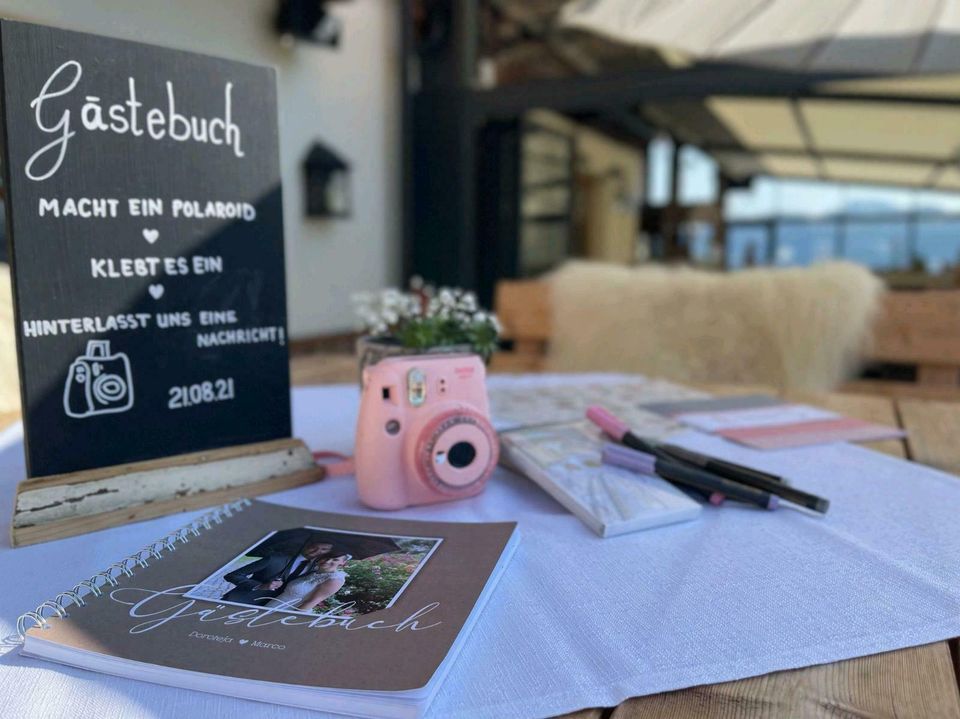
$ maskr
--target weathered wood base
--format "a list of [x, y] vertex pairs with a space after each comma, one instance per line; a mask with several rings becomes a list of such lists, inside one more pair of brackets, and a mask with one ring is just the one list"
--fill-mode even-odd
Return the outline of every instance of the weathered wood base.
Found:
[[21, 546], [84, 533], [182, 511], [220, 504], [242, 497], [253, 496], [306, 484], [324, 478], [325, 470], [315, 464], [311, 452], [300, 439], [284, 439], [176, 456], [85, 471], [24, 480], [18, 486], [11, 532], [12, 546]]

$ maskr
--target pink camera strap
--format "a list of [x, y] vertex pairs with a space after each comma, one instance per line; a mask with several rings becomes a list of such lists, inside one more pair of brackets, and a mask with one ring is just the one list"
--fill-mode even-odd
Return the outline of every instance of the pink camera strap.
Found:
[[340, 453], [328, 451], [313, 452], [313, 457], [317, 464], [324, 467], [328, 476], [342, 476], [354, 474], [354, 458]]

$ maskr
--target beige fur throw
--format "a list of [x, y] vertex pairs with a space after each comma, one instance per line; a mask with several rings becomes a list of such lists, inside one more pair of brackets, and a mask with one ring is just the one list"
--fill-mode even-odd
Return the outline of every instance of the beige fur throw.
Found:
[[635, 268], [587, 262], [570, 262], [550, 276], [553, 313], [553, 337], [548, 358], [548, 368], [557, 371], [627, 371], [691, 382], [750, 383], [810, 390], [825, 390], [835, 387], [855, 370], [870, 338], [871, 326], [883, 289], [882, 282], [864, 267], [843, 261], [799, 269], [751, 269], [729, 273], [649, 266]]

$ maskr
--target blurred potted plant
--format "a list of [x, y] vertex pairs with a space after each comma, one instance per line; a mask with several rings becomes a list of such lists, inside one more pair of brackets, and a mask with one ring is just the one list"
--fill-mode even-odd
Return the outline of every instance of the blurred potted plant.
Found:
[[495, 315], [479, 307], [474, 293], [457, 288], [435, 288], [424, 284], [420, 278], [415, 277], [411, 279], [409, 292], [391, 288], [376, 292], [356, 293], [352, 298], [356, 313], [362, 322], [365, 334], [358, 339], [357, 348], [361, 374], [363, 369], [389, 356], [441, 353], [476, 353], [487, 361], [497, 346], [500, 326]]

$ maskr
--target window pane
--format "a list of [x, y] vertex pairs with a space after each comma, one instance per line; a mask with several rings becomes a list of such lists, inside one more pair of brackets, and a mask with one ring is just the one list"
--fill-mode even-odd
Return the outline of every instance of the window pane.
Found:
[[716, 201], [719, 190], [717, 178], [717, 165], [713, 159], [698, 149], [692, 146], [683, 146], [680, 151], [680, 173], [679, 196], [678, 200], [681, 205], [688, 205], [711, 204]]
[[699, 221], [682, 223], [679, 229], [679, 239], [681, 247], [686, 247], [689, 259], [696, 264], [714, 264], [716, 260], [713, 243], [714, 227], [711, 223]]
[[836, 226], [832, 223], [795, 223], [785, 222], [778, 225], [773, 263], [779, 266], [787, 266], [806, 265], [833, 257], [836, 245]]
[[916, 235], [916, 255], [927, 271], [936, 274], [952, 266], [960, 264], [960, 221], [954, 220], [926, 220], [917, 222]]
[[673, 147], [673, 143], [670, 139], [660, 137], [651, 141], [647, 147], [648, 179], [647, 201], [650, 206], [664, 206], [669, 202], [671, 187], [671, 159]]
[[767, 264], [767, 227], [763, 225], [731, 225], [726, 228], [726, 265], [731, 268], [739, 268], [750, 265]]
[[909, 266], [909, 257], [907, 237], [907, 221], [874, 222], [848, 222], [843, 237], [844, 257], [876, 269], [902, 269]]

